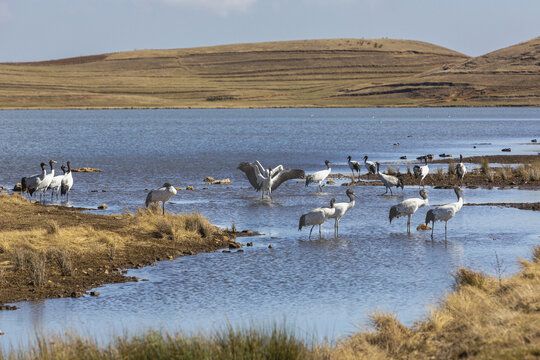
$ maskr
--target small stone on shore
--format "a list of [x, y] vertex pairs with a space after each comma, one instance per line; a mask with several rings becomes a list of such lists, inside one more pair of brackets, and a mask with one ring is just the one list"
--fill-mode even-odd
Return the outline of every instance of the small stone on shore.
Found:
[[97, 209], [102, 210], [103, 210], [107, 209], [107, 205], [104, 203], [100, 205], [97, 207]]
[[419, 224], [417, 228], [417, 231], [424, 231], [431, 230], [431, 227], [429, 225], [425, 224]]
[[215, 181], [215, 179], [211, 177], [206, 177], [202, 180], [205, 182], [209, 182], [211, 183]]
[[99, 296], [100, 294], [99, 292], [95, 291], [91, 291], [90, 294], [90, 296]]
[[231, 180], [228, 178], [220, 180], [215, 180], [210, 183], [213, 185], [229, 185], [231, 184]]
[[271, 244], [267, 247], [271, 249], [273, 248], [273, 245]]
[[186, 187], [186, 190], [194, 190], [194, 187], [190, 185]]

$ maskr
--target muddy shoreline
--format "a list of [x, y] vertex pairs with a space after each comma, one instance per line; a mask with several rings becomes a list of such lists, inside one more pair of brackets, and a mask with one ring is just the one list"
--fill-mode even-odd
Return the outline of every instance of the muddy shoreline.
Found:
[[[0, 309], [10, 310], [14, 309], [3, 304], [52, 298], [79, 297], [88, 294], [88, 290], [107, 284], [144, 280], [126, 275], [128, 269], [134, 269], [152, 265], [159, 261], [170, 260], [203, 252], [213, 252], [225, 248], [231, 248], [233, 253], [243, 245], [235, 241], [237, 236], [258, 235], [252, 232], [233, 232], [214, 228], [211, 235], [196, 240], [172, 241], [167, 237], [167, 230], [137, 229], [133, 224], [134, 216], [124, 215], [100, 215], [84, 213], [79, 209], [57, 206], [48, 206], [21, 201], [13, 202], [10, 198], [21, 198], [17, 195], [0, 195], [0, 210], [3, 215], [0, 219], [0, 235], [3, 241], [15, 236], [29, 238], [23, 244], [8, 248], [3, 243], [0, 247]], [[27, 251], [32, 245], [32, 235], [25, 235], [26, 231], [42, 232], [50, 230], [49, 225], [53, 223], [60, 233], [74, 227], [81, 226], [96, 234], [103, 232], [104, 241], [112, 236], [122, 240], [122, 245], [110, 250], [99, 250], [71, 251], [69, 274], [62, 273], [57, 261], [53, 261], [49, 253], [42, 250], [45, 266], [43, 270], [47, 277], [43, 284], [36, 284], [32, 272], [32, 267], [21, 268], [17, 263], [20, 251]], [[92, 295], [100, 295], [96, 290]]]

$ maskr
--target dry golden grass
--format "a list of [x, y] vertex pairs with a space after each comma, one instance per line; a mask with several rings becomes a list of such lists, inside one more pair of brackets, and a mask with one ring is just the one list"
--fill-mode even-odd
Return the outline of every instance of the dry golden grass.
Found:
[[45, 206], [31, 203], [19, 195], [0, 194], [0, 243], [0, 281], [8, 282], [0, 294], [0, 303], [41, 298], [67, 296], [74, 292], [79, 293], [100, 283], [125, 281], [118, 270], [125, 266], [142, 266], [158, 260], [226, 247], [231, 239], [199, 214], [168, 214], [163, 216], [159, 207], [137, 210], [135, 214], [115, 215], [97, 215], [83, 213], [76, 209], [53, 206]]
[[456, 290], [448, 294], [436, 309], [432, 310], [428, 318], [411, 328], [403, 326], [392, 315], [376, 313], [371, 317], [373, 330], [353, 335], [340, 342], [333, 351], [332, 358], [339, 359], [451, 359], [462, 358], [485, 359], [537, 359], [540, 355], [540, 246], [534, 249], [533, 262], [521, 260], [522, 271], [513, 277], [499, 279], [467, 269], [459, 269], [456, 274]]
[[435, 45], [416, 41], [384, 39], [333, 39], [242, 44], [186, 49], [135, 51], [34, 63], [0, 64], [0, 108], [49, 108], [54, 107], [79, 108], [140, 107], [208, 107], [351, 106], [418, 104], [426, 103], [421, 99], [395, 99], [384, 97], [342, 96], [359, 87], [368, 87], [390, 81], [404, 81], [412, 76], [449, 64], [460, 62], [468, 58], [464, 55]]

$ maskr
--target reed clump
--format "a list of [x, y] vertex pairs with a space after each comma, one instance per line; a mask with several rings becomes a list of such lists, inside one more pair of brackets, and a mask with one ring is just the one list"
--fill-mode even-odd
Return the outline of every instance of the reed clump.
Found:
[[447, 173], [449, 176], [454, 175], [456, 175], [456, 165], [452, 161], [448, 163]]
[[211, 224], [205, 217], [198, 213], [184, 214], [167, 214], [163, 215], [159, 206], [153, 206], [145, 209], [140, 208], [133, 214], [129, 213], [127, 214], [130, 218], [132, 227], [141, 230], [150, 234], [156, 238], [161, 238], [180, 243], [190, 244], [200, 242], [204, 239], [210, 238], [221, 231]]

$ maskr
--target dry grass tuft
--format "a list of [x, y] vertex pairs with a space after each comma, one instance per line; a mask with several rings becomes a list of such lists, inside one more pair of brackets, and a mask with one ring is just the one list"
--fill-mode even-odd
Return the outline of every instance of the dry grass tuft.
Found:
[[481, 161], [481, 165], [480, 170], [482, 174], [488, 175], [492, 172], [491, 171], [490, 165], [488, 159], [484, 158]]
[[457, 286], [459, 287], [467, 285], [479, 288], [483, 288], [483, 287], [487, 281], [487, 276], [481, 273], [477, 272], [465, 268], [461, 268], [457, 270], [456, 274], [454, 274], [454, 278]]
[[387, 168], [386, 174], [394, 176], [397, 174], [396, 172], [391, 165], [388, 165]]
[[156, 238], [160, 238], [180, 243], [190, 244], [200, 242], [204, 239], [209, 238], [219, 231], [218, 229], [199, 213], [187, 214], [168, 214], [162, 215], [160, 207], [149, 207], [151, 208], [139, 209], [133, 214], [129, 213], [128, 215], [131, 219], [131, 224], [133, 228], [140, 229]]
[[456, 175], [456, 165], [452, 161], [448, 163], [447, 174], [450, 175]]
[[64, 247], [59, 247], [57, 248], [52, 248], [47, 251], [47, 258], [51, 261], [55, 262], [59, 269], [62, 276], [71, 276], [73, 272], [73, 260], [72, 262], [73, 255], [72, 251]]

